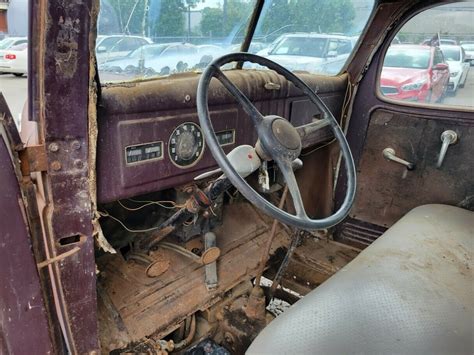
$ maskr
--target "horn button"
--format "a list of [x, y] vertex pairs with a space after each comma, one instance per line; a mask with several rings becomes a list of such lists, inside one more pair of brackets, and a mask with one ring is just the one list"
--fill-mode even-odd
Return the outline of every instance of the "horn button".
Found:
[[272, 123], [271, 128], [274, 136], [279, 143], [285, 148], [292, 151], [301, 151], [301, 139], [297, 131], [293, 126], [293, 125], [286, 120], [282, 118], [276, 118]]

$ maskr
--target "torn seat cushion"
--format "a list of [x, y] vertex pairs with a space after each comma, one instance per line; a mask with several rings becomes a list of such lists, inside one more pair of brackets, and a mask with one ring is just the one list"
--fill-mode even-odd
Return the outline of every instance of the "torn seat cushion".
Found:
[[344, 268], [273, 321], [261, 332], [248, 349], [247, 354], [440, 354], [474, 354], [473, 314], [474, 292], [472, 257], [474, 237], [474, 213], [456, 207], [441, 205], [426, 205], [413, 209]]

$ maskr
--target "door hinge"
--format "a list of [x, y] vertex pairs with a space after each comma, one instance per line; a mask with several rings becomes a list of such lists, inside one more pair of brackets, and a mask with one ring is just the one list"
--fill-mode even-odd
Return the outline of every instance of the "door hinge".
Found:
[[35, 145], [33, 146], [28, 146], [23, 150], [19, 152], [21, 171], [23, 176], [27, 176], [33, 172], [39, 172], [47, 170], [47, 157], [45, 147], [44, 145]]

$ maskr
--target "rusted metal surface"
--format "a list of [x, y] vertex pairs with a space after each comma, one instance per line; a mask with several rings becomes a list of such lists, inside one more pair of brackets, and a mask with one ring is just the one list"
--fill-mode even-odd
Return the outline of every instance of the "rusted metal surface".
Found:
[[27, 213], [34, 208], [25, 208], [26, 204], [20, 186], [22, 179], [19, 169], [19, 158], [16, 151], [12, 148], [20, 148], [19, 136], [15, 126], [7, 123], [13, 120], [3, 98], [0, 93], [0, 179], [2, 186], [0, 194], [0, 267], [0, 309], [0, 354], [21, 354], [34, 353], [51, 354], [55, 352], [49, 326], [48, 314], [32, 248], [31, 235]]
[[20, 152], [21, 168], [23, 176], [27, 176], [34, 172], [39, 172], [47, 170], [47, 164], [46, 151], [44, 145], [36, 145], [32, 146], [28, 146]]
[[[185, 257], [165, 249], [158, 249], [159, 255], [150, 254], [154, 258], [165, 257], [173, 261], [166, 272], [156, 279], [146, 277], [143, 266], [126, 262], [117, 256], [108, 255], [99, 260], [100, 282], [124, 324], [126, 331], [118, 334], [118, 330], [112, 332], [109, 324], [101, 324], [102, 345], [117, 344], [117, 338], [123, 342], [139, 340], [146, 336], [151, 336], [155, 339], [159, 339], [178, 328], [183, 319], [198, 310], [203, 310], [223, 299], [227, 291], [256, 274], [259, 260], [269, 233], [270, 227], [250, 205], [237, 203], [226, 207], [224, 219], [224, 224], [216, 229], [217, 245], [222, 252], [217, 262], [219, 282], [218, 287], [212, 291], [208, 291], [205, 286], [204, 267], [199, 265]], [[276, 238], [271, 253], [282, 246], [289, 244], [288, 236], [283, 229], [278, 229]]]
[[49, 258], [54, 258], [76, 247], [81, 248], [78, 252], [53, 264], [50, 269], [54, 283], [53, 290], [64, 337], [68, 350], [73, 353], [90, 353], [98, 350], [94, 249], [91, 219], [91, 201], [89, 193], [88, 168], [88, 116], [89, 86], [93, 79], [90, 68], [91, 47], [90, 34], [96, 29], [93, 25], [98, 9], [98, 3], [86, 0], [72, 2], [51, 0], [43, 2], [31, 2], [30, 14], [34, 14], [30, 30], [31, 45], [30, 66], [30, 119], [39, 122], [39, 144], [45, 144], [48, 169], [43, 175], [48, 186], [44, 219], [46, 227]]

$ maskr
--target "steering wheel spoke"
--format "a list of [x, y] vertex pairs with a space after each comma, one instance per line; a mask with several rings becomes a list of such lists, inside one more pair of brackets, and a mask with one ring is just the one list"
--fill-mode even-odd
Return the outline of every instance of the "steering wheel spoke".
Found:
[[263, 116], [245, 94], [243, 94], [241, 90], [231, 82], [223, 72], [218, 67], [214, 66], [214, 71], [213, 75], [237, 100], [241, 104], [243, 109], [251, 118], [256, 126], [256, 127], [260, 124], [263, 119]]
[[315, 145], [321, 143], [328, 141], [334, 138], [334, 135], [330, 127], [331, 123], [329, 119], [325, 118], [325, 119], [318, 120], [295, 128], [296, 129], [301, 139], [302, 149], [304, 149]]
[[288, 159], [282, 158], [278, 158], [275, 160], [283, 175], [289, 190], [290, 194], [292, 198], [296, 214], [297, 217], [308, 220], [304, 205], [298, 185], [293, 169], [293, 163]]

